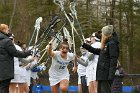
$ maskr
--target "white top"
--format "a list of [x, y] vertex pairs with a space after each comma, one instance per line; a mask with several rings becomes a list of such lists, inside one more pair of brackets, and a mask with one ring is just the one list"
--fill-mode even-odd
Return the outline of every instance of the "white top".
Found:
[[[11, 80], [12, 83], [26, 83], [26, 69], [21, 67], [19, 67], [19, 62], [20, 64], [19, 58], [15, 57], [14, 58], [14, 79]], [[16, 49], [20, 51], [22, 51], [21, 47], [19, 47], [19, 46], [15, 44]]]
[[[86, 67], [80, 64], [78, 64], [78, 70], [77, 68], [78, 76], [85, 76], [86, 74]], [[81, 58], [85, 61], [88, 60], [88, 55], [86, 54], [84, 55], [83, 55], [79, 58]]]
[[[86, 71], [87, 83], [88, 86], [89, 84], [89, 82], [96, 80], [96, 71], [98, 60], [99, 55], [94, 55], [93, 60], [89, 61], [88, 64]], [[100, 48], [101, 44], [100, 42], [95, 42], [95, 43], [91, 45], [92, 47], [96, 48]]]
[[[38, 77], [37, 72], [32, 72], [31, 70], [31, 76], [33, 79], [37, 79]], [[31, 62], [32, 65], [36, 65], [37, 64], [37, 60], [33, 60], [35, 61]]]
[[[94, 57], [93, 60], [92, 60], [88, 62], [88, 66], [92, 64], [93, 64], [93, 62], [97, 64], [99, 55], [95, 55], [94, 53]], [[96, 42], [90, 45], [94, 48], [100, 48], [101, 47], [101, 43], [100, 42]], [[90, 54], [90, 53], [89, 52], [89, 54]]]
[[[27, 70], [26, 71], [26, 75], [27, 73], [26, 78], [28, 86], [30, 86], [31, 81], [30, 83], [31, 79], [30, 78], [32, 77], [34, 79], [38, 78], [37, 73], [38, 72], [32, 72], [31, 69]], [[35, 60], [33, 61], [32, 62], [27, 64], [24, 68], [28, 67], [31, 68], [36, 64], [37, 64], [37, 61]]]
[[[101, 43], [100, 42], [96, 42], [91, 45], [93, 48], [100, 48], [101, 47]], [[98, 59], [99, 55], [94, 55], [94, 57], [93, 61], [97, 63], [98, 61]]]
[[61, 81], [61, 80], [65, 79], [69, 80], [69, 75], [70, 77], [69, 72], [67, 66], [71, 60], [72, 61], [74, 58], [74, 54], [72, 53], [67, 53], [67, 59], [63, 59], [60, 54], [60, 51], [54, 51], [54, 57], [52, 57], [52, 62], [51, 66], [49, 70], [49, 76], [50, 84], [51, 86], [55, 85]]

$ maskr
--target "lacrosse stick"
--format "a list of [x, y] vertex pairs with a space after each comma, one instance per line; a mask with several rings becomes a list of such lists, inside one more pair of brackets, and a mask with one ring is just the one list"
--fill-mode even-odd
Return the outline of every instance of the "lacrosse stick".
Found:
[[37, 30], [37, 34], [39, 32], [40, 28], [40, 24], [42, 21], [43, 20], [42, 17], [40, 17], [36, 19], [36, 22], [34, 27], [35, 27], [34, 31], [28, 45], [29, 47], [31, 43], [36, 32]]
[[[40, 25], [41, 24], [37, 24], [37, 28], [36, 26], [37, 29], [37, 33], [35, 39], [35, 44], [37, 42], [39, 33]], [[37, 50], [36, 47], [33, 53], [34, 55]], [[41, 16], [39, 20], [43, 21], [42, 20], [42, 18]]]
[[[60, 35], [59, 33], [56, 34], [56, 37], [53, 37], [51, 41], [52, 41], [52, 48], [53, 50], [56, 50], [57, 46], [59, 45], [59, 42], [61, 42], [63, 38], [63, 36]], [[47, 51], [44, 51], [44, 53], [42, 54], [41, 58], [38, 60], [38, 63], [40, 62], [47, 52]], [[48, 47], [46, 46], [46, 47]], [[56, 38], [57, 37], [57, 38]], [[59, 39], [58, 38], [59, 38]]]
[[[67, 23], [68, 22], [64, 20], [64, 23], [58, 31], [59, 35], [60, 33], [63, 29], [63, 28]], [[60, 37], [60, 39], [56, 37], [58, 36], [54, 35], [53, 36], [57, 38], [60, 43], [62, 41]], [[37, 47], [40, 47], [41, 44], [37, 44], [39, 45], [36, 45], [35, 49]], [[44, 49], [40, 51], [40, 53], [46, 50], [46, 48], [44, 48]], [[37, 50], [35, 54], [38, 52]], [[52, 28], [52, 30], [53, 30], [53, 29]], [[63, 38], [63, 37], [62, 36], [62, 38]], [[43, 42], [42, 41], [42, 43], [43, 43]]]
[[[58, 32], [59, 33], [60, 33], [66, 24], [66, 21], [64, 21], [64, 23]], [[41, 53], [47, 49], [45, 47], [44, 49], [39, 52]], [[60, 43], [62, 41], [60, 37], [60, 39], [58, 38], [57, 38], [59, 41]], [[55, 36], [53, 35], [54, 37], [58, 37], [55, 35]], [[38, 47], [37, 45], [36, 47]], [[63, 37], [62, 36], [62, 38], [63, 38]]]
[[[74, 26], [74, 18], [70, 13], [69, 16], [67, 15], [64, 9], [64, 4], [63, 0], [54, 0], [54, 3], [60, 6], [61, 10], [61, 12], [62, 10], [65, 16], [69, 22], [72, 29], [73, 43], [74, 50], [74, 54], [76, 54], [75, 49], [75, 45], [74, 36], [74, 32], [73, 32], [74, 30], [79, 37], [82, 43], [82, 40], [80, 36]], [[71, 17], [72, 20], [71, 21], [69, 17]]]
[[[56, 34], [57, 38], [55, 37], [53, 37], [51, 41], [52, 41], [52, 47], [53, 45], [52, 49], [55, 50], [56, 50], [56, 49], [58, 45], [58, 43], [63, 39], [61, 35], [58, 33], [57, 32], [57, 36]], [[45, 65], [47, 62], [47, 61], [44, 63], [40, 63], [42, 64], [38, 66], [38, 65], [34, 68], [33, 69], [32, 71], [34, 72], [42, 70], [44, 68], [45, 70]], [[40, 62], [43, 58], [47, 52], [47, 51], [44, 51], [44, 52], [41, 57], [38, 61], [37, 63], [39, 64]], [[61, 40], [58, 40], [58, 38], [61, 39]], [[46, 50], [46, 48], [44, 49]], [[47, 60], [49, 60], [48, 58]], [[47, 46], [46, 45], [46, 47], [47, 47]]]
[[69, 33], [69, 32], [66, 27], [63, 27], [63, 29], [64, 37], [68, 39], [68, 41], [70, 49], [70, 51], [73, 43], [72, 38]]
[[[75, 28], [73, 23], [74, 21], [75, 20], [70, 20], [69, 16], [67, 15], [64, 9], [64, 1], [62, 0], [54, 0], [54, 2], [57, 6], [58, 4], [61, 10], [62, 11], [69, 22], [71, 27], [73, 28], [75, 32], [79, 37], [82, 43], [82, 40], [79, 34]], [[72, 17], [74, 16], [70, 15], [72, 19], [74, 18]]]
[[[35, 25], [36, 30], [37, 28], [37, 33], [35, 41], [36, 44], [37, 41], [40, 28], [40, 23], [36, 22], [39, 23]], [[42, 20], [42, 17], [39, 17], [37, 21], [40, 20], [42, 23], [43, 18]]]
[[70, 6], [70, 10], [72, 14], [73, 15], [74, 15], [80, 29], [81, 34], [84, 42], [85, 38], [83, 34], [82, 27], [81, 29], [80, 23], [77, 16], [77, 12], [75, 8], [76, 4], [74, 1], [72, 3], [71, 1], [69, 8]]
[[[36, 48], [37, 47], [41, 46], [44, 41], [49, 35], [53, 27], [59, 22], [60, 22], [60, 18], [59, 20], [58, 16], [55, 16], [51, 21], [49, 25], [45, 31], [44, 30], [40, 37], [33, 46], [32, 49]], [[41, 41], [43, 42], [39, 42], [42, 38], [43, 40]], [[43, 38], [43, 37], [44, 37], [45, 38]], [[39, 43], [40, 43], [40, 44], [39, 45]]]

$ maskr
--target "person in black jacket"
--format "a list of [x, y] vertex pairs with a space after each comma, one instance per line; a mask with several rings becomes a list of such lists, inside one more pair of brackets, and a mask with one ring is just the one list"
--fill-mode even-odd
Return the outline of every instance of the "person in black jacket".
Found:
[[113, 26], [111, 25], [109, 25], [104, 27], [103, 26], [102, 31], [101, 48], [100, 49], [94, 48], [89, 45], [88, 46], [85, 42], [82, 46], [84, 48], [88, 50], [88, 51], [93, 53], [94, 54], [98, 54], [99, 56], [97, 67], [96, 75], [96, 79], [98, 82], [98, 93], [111, 93], [111, 87], [113, 80], [115, 76], [115, 73], [117, 64], [117, 60], [119, 55], [118, 38], [116, 33], [114, 32], [113, 31]]
[[11, 79], [15, 78], [14, 77], [14, 57], [17, 57], [24, 58], [30, 55], [31, 55], [31, 50], [24, 52], [23, 52], [16, 50], [16, 49], [14, 45], [8, 35], [9, 31], [9, 29], [7, 25], [5, 24], [0, 24], [0, 93], [9, 93], [9, 87]]
[[123, 79], [126, 73], [125, 72], [119, 61], [118, 61], [115, 74], [115, 77], [113, 81], [112, 88], [112, 93], [122, 93]]

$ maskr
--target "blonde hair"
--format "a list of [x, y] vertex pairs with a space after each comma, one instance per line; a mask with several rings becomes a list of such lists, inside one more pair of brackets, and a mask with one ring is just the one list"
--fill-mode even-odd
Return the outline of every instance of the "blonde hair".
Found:
[[106, 35], [102, 33], [101, 45], [101, 49], [104, 49], [105, 47], [106, 41], [111, 37], [112, 37], [112, 35], [110, 36], [106, 36]]
[[8, 27], [6, 24], [0, 24], [0, 31], [4, 32], [5, 28]]

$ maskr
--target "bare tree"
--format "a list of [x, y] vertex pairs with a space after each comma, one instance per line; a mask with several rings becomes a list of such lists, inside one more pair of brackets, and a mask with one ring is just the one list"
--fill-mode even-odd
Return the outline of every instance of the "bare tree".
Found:
[[6, 0], [1, 0], [1, 4], [4, 5], [6, 4]]
[[114, 25], [114, 17], [115, 5], [116, 0], [112, 0], [111, 4], [110, 15], [110, 19], [109, 20], [111, 25]]
[[134, 15], [134, 9], [133, 11], [134, 7], [133, 9], [134, 5], [132, 4], [134, 4], [133, 0], [128, 0], [128, 2], [126, 2], [128, 6], [127, 7], [127, 11], [125, 12], [126, 16], [127, 24], [126, 22], [127, 30], [127, 37], [126, 35], [127, 41], [127, 57], [126, 58], [128, 66], [128, 72], [131, 73], [132, 73], [133, 70], [132, 69], [134, 63], [133, 62], [133, 49], [134, 51], [133, 45], [134, 41], [133, 43], [134, 37], [134, 21], [133, 23]]
[[11, 29], [12, 28], [12, 24], [13, 20], [16, 10], [16, 6], [17, 0], [14, 0], [13, 9], [12, 13], [9, 24], [9, 28]]
[[[120, 39], [119, 37], [120, 43], [121, 41], [122, 42], [122, 4], [122, 0], [120, 0], [119, 3], [119, 33]], [[123, 58], [122, 45], [122, 43], [121, 43], [120, 44], [120, 59], [122, 63]]]

